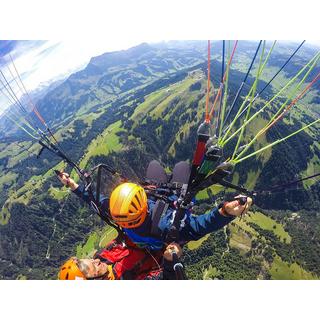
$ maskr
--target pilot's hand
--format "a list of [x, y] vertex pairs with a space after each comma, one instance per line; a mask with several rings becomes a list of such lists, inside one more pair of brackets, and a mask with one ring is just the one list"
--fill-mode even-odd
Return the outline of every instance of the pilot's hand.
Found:
[[235, 197], [233, 201], [227, 202], [224, 203], [223, 207], [219, 209], [220, 214], [224, 215], [225, 216], [235, 216], [233, 217], [241, 216], [246, 214], [250, 208], [252, 204], [252, 198], [241, 195], [239, 195]]
[[173, 253], [176, 253], [178, 258], [180, 258], [182, 254], [182, 249], [180, 245], [176, 243], [172, 243], [168, 245], [164, 253], [164, 258], [169, 261], [173, 261]]
[[60, 172], [56, 174], [58, 178], [61, 182], [64, 185], [71, 188], [72, 192], [80, 186], [71, 178], [70, 177], [68, 173], [62, 172]]

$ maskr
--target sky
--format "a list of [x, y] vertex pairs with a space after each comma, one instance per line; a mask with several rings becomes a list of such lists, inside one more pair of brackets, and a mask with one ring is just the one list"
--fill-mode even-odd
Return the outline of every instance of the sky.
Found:
[[[21, 95], [22, 91], [14, 80], [16, 76], [15, 67], [21, 77], [22, 81], [28, 92], [33, 90], [50, 82], [64, 78], [74, 72], [85, 67], [90, 60], [90, 58], [106, 52], [127, 49], [142, 42], [139, 40], [115, 41], [111, 42], [92, 39], [84, 41], [77, 40], [65, 41], [48, 41], [38, 40], [6, 41], [0, 40], [0, 69], [5, 78], [0, 74], [0, 87], [2, 90], [0, 93], [0, 114], [5, 108], [9, 106], [13, 99], [4, 87], [5, 83], [5, 79], [11, 84], [17, 96]], [[11, 57], [14, 62], [12, 65]]]
[[66, 74], [83, 67], [88, 63], [91, 57], [96, 56], [108, 51], [113, 51], [122, 49], [126, 49], [137, 44], [137, 41], [108, 42], [104, 42], [100, 40], [80, 41], [39, 41], [35, 40], [25, 41], [0, 41], [0, 67], [1, 65], [5, 72], [7, 67], [4, 63], [11, 65], [10, 54], [13, 59], [16, 67], [23, 79], [27, 87], [31, 90], [35, 89], [40, 83], [63, 76]]
[[[11, 104], [12, 100], [9, 93], [4, 89], [5, 81], [4, 76], [11, 84], [18, 98], [22, 93], [14, 79], [16, 76], [15, 67], [21, 77], [24, 85], [29, 92], [52, 82], [66, 77], [76, 71], [84, 68], [88, 63], [92, 57], [111, 51], [124, 50], [141, 43], [143, 39], [121, 39], [110, 41], [97, 39], [83, 40], [55, 41], [53, 40], [14, 40], [6, 41], [0, 40], [0, 69], [3, 74], [0, 74], [0, 114]], [[307, 43], [319, 46], [320, 41], [312, 40]], [[14, 62], [12, 65], [11, 57]]]
[[[0, 67], [9, 77], [10, 73], [3, 65], [5, 61], [10, 61], [9, 52], [12, 57], [27, 89], [32, 90], [47, 81], [61, 78], [85, 66], [91, 58], [105, 52], [126, 49], [143, 42], [158, 42], [164, 40], [249, 39], [312, 39], [307, 41], [320, 47], [320, 37], [318, 33], [318, 13], [311, 0], [305, 0], [302, 7], [292, 5], [290, 14], [283, 14], [288, 11], [288, 3], [275, 0], [269, 0], [269, 5], [257, 9], [255, 0], [229, 1], [227, 5], [207, 0], [188, 1], [168, 0], [157, 1], [138, 0], [132, 1], [126, 0], [116, 1], [89, 0], [45, 1], [46, 6], [40, 6], [44, 1], [34, 0], [23, 1], [13, 0], [3, 0], [1, 8], [0, 31], [0, 39], [22, 39], [13, 41], [0, 40]], [[10, 103], [0, 92], [0, 112]], [[304, 6], [307, 10], [309, 15], [301, 15]], [[6, 53], [6, 58], [1, 57]]]

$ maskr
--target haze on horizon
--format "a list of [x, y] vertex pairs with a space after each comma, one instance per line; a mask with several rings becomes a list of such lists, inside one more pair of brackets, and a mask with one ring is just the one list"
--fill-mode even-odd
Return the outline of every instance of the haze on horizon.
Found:
[[[75, 72], [84, 68], [88, 63], [92, 57], [108, 52], [127, 49], [143, 42], [152, 43], [160, 42], [165, 40], [144, 41], [136, 39], [126, 40], [101, 41], [101, 39], [91, 39], [93, 40], [57, 41], [29, 40], [17, 41], [0, 41], [0, 69], [6, 75], [8, 79], [12, 79], [12, 74], [14, 70], [11, 61], [11, 56], [26, 88], [29, 92], [57, 80], [63, 79]], [[11, 103], [3, 89], [0, 93], [0, 115]], [[320, 47], [320, 41], [306, 41], [310, 45]], [[12, 81], [14, 89], [18, 96], [22, 94], [16, 84]], [[1, 89], [4, 83], [0, 83]], [[0, 79], [4, 82], [2, 76]]]
[[[10, 41], [0, 41], [0, 68], [8, 80], [13, 86], [16, 93], [20, 96], [21, 91], [13, 80], [14, 68], [11, 62], [11, 56], [26, 88], [29, 92], [57, 80], [63, 79], [86, 66], [92, 57], [108, 52], [127, 49], [142, 42], [138, 40], [104, 42], [97, 39], [88, 41], [40, 41], [36, 40]], [[0, 91], [0, 115], [11, 103], [4, 89]], [[4, 79], [0, 77], [3, 83], [0, 83], [0, 87], [3, 88]]]

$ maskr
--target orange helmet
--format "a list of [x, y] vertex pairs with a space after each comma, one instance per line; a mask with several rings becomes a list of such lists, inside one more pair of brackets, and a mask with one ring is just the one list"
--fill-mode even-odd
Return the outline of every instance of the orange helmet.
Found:
[[86, 280], [86, 278], [82, 272], [80, 270], [78, 266], [75, 258], [71, 258], [66, 262], [64, 263], [60, 269], [59, 276], [58, 275], [59, 280]]
[[131, 183], [123, 183], [115, 188], [115, 190], [111, 194], [109, 206], [110, 208], [110, 213], [114, 221], [120, 226], [124, 228], [135, 228], [141, 225], [144, 221], [146, 217], [147, 211], [147, 196], [143, 188], [137, 184]]

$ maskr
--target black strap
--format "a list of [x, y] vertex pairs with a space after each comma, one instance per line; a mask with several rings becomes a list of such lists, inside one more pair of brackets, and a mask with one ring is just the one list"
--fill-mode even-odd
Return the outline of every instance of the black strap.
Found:
[[240, 192], [247, 195], [252, 196], [256, 196], [257, 194], [257, 192], [255, 191], [246, 189], [245, 187], [236, 185], [223, 179], [218, 183], [221, 185], [227, 188], [230, 188]]
[[154, 236], [158, 236], [160, 233], [159, 227], [158, 227], [161, 216], [166, 212], [170, 204], [162, 200], [157, 200], [153, 209], [152, 214], [152, 218], [151, 235]]
[[188, 204], [192, 199], [198, 192], [211, 186], [214, 184], [221, 184], [221, 181], [226, 177], [231, 174], [231, 173], [233, 169], [233, 165], [228, 162], [224, 162], [217, 166], [214, 172], [201, 181], [196, 185], [191, 185], [189, 189], [189, 191], [185, 198], [185, 200]]
[[286, 187], [297, 184], [305, 180], [314, 178], [320, 176], [320, 172], [313, 175], [296, 180], [288, 182], [287, 183], [274, 186], [267, 190], [260, 190], [259, 193], [265, 194], [272, 193], [278, 190], [278, 189], [282, 190], [286, 190]]

